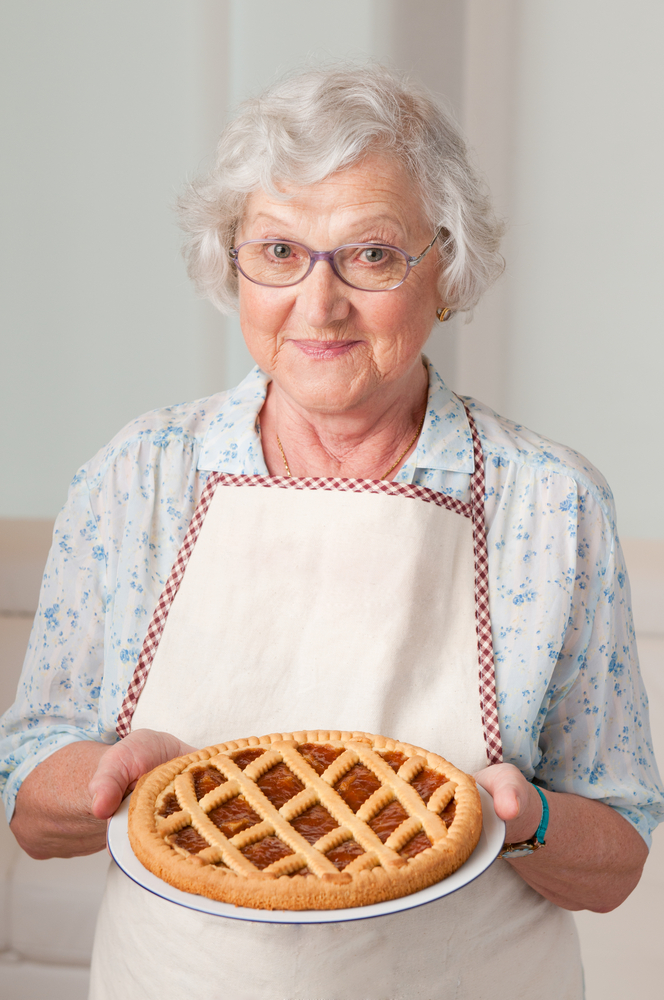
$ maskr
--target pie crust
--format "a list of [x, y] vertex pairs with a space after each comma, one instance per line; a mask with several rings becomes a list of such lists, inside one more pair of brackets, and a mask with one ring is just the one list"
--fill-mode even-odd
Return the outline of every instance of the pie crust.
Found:
[[132, 796], [129, 812], [129, 840], [137, 857], [147, 869], [178, 889], [241, 906], [263, 909], [331, 909], [361, 906], [408, 895], [447, 877], [469, 858], [479, 839], [482, 826], [481, 804], [474, 780], [434, 753], [381, 736], [360, 732], [308, 731], [242, 739], [207, 748], [167, 762], [142, 777]]

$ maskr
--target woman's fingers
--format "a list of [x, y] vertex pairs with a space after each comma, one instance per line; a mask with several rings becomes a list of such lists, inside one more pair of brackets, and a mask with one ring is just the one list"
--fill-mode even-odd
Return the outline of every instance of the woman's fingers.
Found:
[[138, 730], [111, 747], [102, 757], [88, 788], [91, 799], [92, 814], [99, 819], [109, 819], [120, 805], [125, 795], [134, 788], [141, 775], [172, 758], [191, 752], [195, 749], [169, 734], [147, 730]]
[[107, 761], [110, 749], [101, 760], [88, 788], [91, 799], [91, 810], [94, 817], [98, 819], [108, 819], [115, 811], [122, 800], [124, 789], [123, 776], [114, 765], [113, 759]]
[[538, 826], [542, 810], [541, 801], [536, 791], [516, 767], [510, 764], [495, 764], [475, 773], [476, 782], [492, 795], [496, 814], [507, 823], [506, 842], [515, 842], [527, 839], [533, 835]]

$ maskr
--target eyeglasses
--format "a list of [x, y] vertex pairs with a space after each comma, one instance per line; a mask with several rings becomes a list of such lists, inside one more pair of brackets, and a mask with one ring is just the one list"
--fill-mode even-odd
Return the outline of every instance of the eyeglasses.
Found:
[[326, 260], [337, 275], [346, 285], [360, 290], [373, 292], [393, 290], [402, 284], [410, 272], [427, 254], [445, 227], [441, 227], [421, 254], [414, 258], [401, 249], [384, 243], [364, 243], [343, 245], [331, 251], [314, 251], [299, 242], [280, 240], [250, 240], [228, 250], [230, 257], [244, 277], [257, 284], [269, 287], [288, 287], [305, 280], [319, 260]]

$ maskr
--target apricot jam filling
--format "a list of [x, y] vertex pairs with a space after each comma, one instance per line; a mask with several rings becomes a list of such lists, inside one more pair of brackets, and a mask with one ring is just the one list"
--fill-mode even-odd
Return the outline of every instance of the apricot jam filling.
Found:
[[275, 836], [268, 836], [257, 842], [242, 849], [241, 853], [253, 864], [259, 869], [262, 870], [274, 862], [294, 853], [285, 843]]
[[396, 773], [402, 765], [408, 759], [406, 755], [399, 751], [389, 751], [381, 753], [382, 757]]
[[193, 779], [195, 793], [198, 801], [206, 794], [227, 781], [226, 777], [212, 765], [207, 767], [191, 771]]
[[353, 840], [347, 840], [338, 847], [328, 852], [325, 856], [341, 871], [356, 858], [366, 853], [359, 844]]
[[456, 801], [453, 799], [449, 804], [440, 814], [441, 817], [449, 829], [454, 819], [456, 810]]
[[356, 764], [340, 779], [334, 787], [337, 792], [355, 814], [364, 802], [381, 786], [381, 782], [371, 770], [362, 764]]
[[422, 851], [432, 846], [430, 841], [424, 832], [425, 831], [420, 831], [405, 845], [399, 853], [401, 856], [408, 859], [418, 854]]
[[408, 813], [399, 802], [393, 801], [376, 815], [369, 825], [384, 844], [390, 836], [404, 820], [408, 818]]
[[245, 748], [231, 757], [240, 770], [244, 770], [250, 763], [262, 755], [266, 750], [259, 748]]
[[334, 760], [344, 752], [342, 748], [337, 748], [327, 745], [323, 745], [308, 743], [298, 746], [298, 752], [310, 765], [320, 776]]
[[266, 772], [256, 783], [261, 790], [275, 807], [279, 809], [290, 799], [304, 789], [304, 785], [299, 780], [285, 764], [279, 763]]
[[163, 817], [167, 817], [181, 810], [179, 803], [175, 794], [170, 792], [165, 798], [159, 811], [159, 815]]
[[240, 832], [256, 824], [261, 822], [261, 817], [257, 815], [243, 796], [238, 796], [212, 810], [208, 814], [210, 819], [226, 837], [231, 838]]
[[171, 838], [171, 842], [192, 854], [197, 854], [209, 846], [208, 842], [191, 826], [186, 826]]
[[410, 783], [413, 788], [417, 791], [426, 804], [435, 790], [449, 780], [444, 776], [431, 768], [425, 767], [419, 773]]
[[322, 805], [315, 805], [291, 822], [292, 827], [311, 844], [314, 844], [317, 840], [337, 827], [338, 823]]

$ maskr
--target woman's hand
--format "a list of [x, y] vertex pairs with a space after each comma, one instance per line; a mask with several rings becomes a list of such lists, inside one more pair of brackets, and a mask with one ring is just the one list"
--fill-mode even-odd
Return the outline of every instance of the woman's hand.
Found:
[[99, 761], [97, 768], [88, 786], [92, 814], [98, 819], [107, 820], [113, 815], [126, 795], [133, 790], [141, 775], [173, 758], [193, 752], [195, 748], [166, 733], [146, 729], [135, 731], [109, 748]]
[[[646, 845], [639, 833], [617, 812], [605, 804], [572, 794], [544, 791], [549, 807], [549, 823], [545, 836], [546, 846], [528, 857], [495, 863], [509, 863], [530, 886], [557, 905], [570, 910], [588, 909], [598, 912], [608, 912], [620, 904], [638, 883], [648, 852]], [[512, 764], [496, 764], [475, 774], [476, 781], [492, 795], [497, 815], [506, 822], [506, 843], [512, 843], [530, 839], [535, 834], [542, 815], [542, 803], [536, 790]]]
[[24, 781], [18, 795], [11, 828], [21, 847], [33, 858], [69, 857], [94, 853], [105, 848], [107, 822], [141, 775], [162, 763], [196, 749], [168, 734], [147, 730], [138, 730], [112, 746], [91, 742], [76, 742], [61, 748], [36, 767]]

